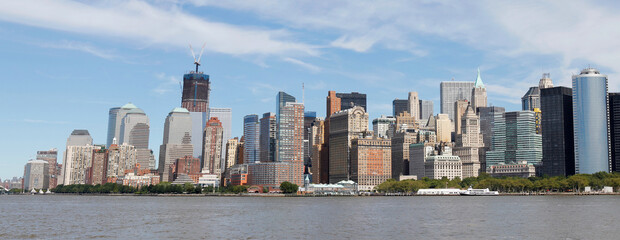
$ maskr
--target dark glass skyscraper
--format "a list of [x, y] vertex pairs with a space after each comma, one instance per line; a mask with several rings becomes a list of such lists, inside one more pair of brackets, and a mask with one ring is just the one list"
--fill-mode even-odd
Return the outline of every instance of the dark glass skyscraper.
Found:
[[404, 112], [407, 111], [409, 102], [408, 99], [396, 99], [394, 100], [393, 101], [393, 116], [398, 116], [399, 114]]
[[344, 110], [352, 108], [355, 106], [359, 106], [364, 108], [365, 111], [367, 111], [367, 107], [366, 94], [356, 92], [352, 92], [350, 93], [336, 93], [336, 97], [340, 98], [341, 100], [341, 109], [339, 110]]
[[620, 93], [609, 93], [609, 114], [610, 118], [609, 120], [610, 128], [611, 162], [612, 171], [620, 172]]
[[563, 87], [540, 89], [540, 101], [542, 116], [542, 136], [543, 158], [542, 174], [553, 176], [567, 176], [575, 174], [575, 159], [574, 144], [573, 121], [572, 96], [572, 92], [571, 88]]

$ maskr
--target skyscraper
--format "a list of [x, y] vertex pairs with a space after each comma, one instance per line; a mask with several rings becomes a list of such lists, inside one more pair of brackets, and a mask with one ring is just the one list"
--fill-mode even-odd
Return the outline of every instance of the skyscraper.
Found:
[[542, 128], [543, 166], [542, 173], [551, 176], [567, 176], [575, 174], [575, 160], [574, 143], [573, 120], [572, 97], [572, 89], [564, 87], [549, 88], [541, 89], [541, 94]]
[[276, 161], [276, 151], [277, 129], [276, 116], [273, 112], [263, 113], [263, 116], [260, 120], [260, 135], [259, 139], [260, 145], [260, 156], [259, 158], [261, 162], [271, 162]]
[[408, 111], [409, 104], [409, 100], [405, 99], [400, 99], [396, 98], [398, 99], [393, 100], [393, 116], [396, 116], [403, 112]]
[[455, 155], [459, 156], [462, 162], [462, 178], [473, 177], [477, 177], [481, 167], [481, 158], [483, 158], [482, 153], [484, 149], [483, 137], [480, 130], [480, 121], [478, 116], [473, 109], [471, 105], [468, 105], [466, 109], [465, 113], [462, 117], [461, 124], [460, 123], [461, 129], [460, 134], [456, 134], [456, 146], [453, 150]]
[[107, 173], [109, 160], [108, 157], [108, 150], [104, 146], [93, 149], [92, 164], [88, 169], [89, 173], [87, 179], [87, 184], [95, 185], [100, 184], [105, 184], [107, 181]]
[[319, 183], [329, 183], [329, 170], [330, 162], [329, 158], [330, 156], [329, 152], [330, 126], [330, 116], [335, 113], [341, 110], [341, 99], [336, 96], [336, 91], [328, 91], [328, 95], [326, 99], [326, 116], [324, 124], [324, 142], [321, 148], [320, 159], [320, 178]]
[[121, 121], [120, 130], [120, 137], [118, 140], [119, 145], [125, 143], [136, 147], [137, 153], [137, 161], [140, 165], [142, 169], [150, 169], [151, 151], [148, 149], [149, 145], [149, 133], [150, 129], [149, 120], [143, 110], [130, 103], [120, 108], [124, 112], [124, 116]]
[[244, 116], [244, 139], [245, 143], [244, 148], [244, 157], [245, 163], [253, 163], [259, 161], [260, 147], [259, 143], [260, 139], [260, 125], [258, 115], [254, 114]]
[[457, 134], [461, 134], [461, 125], [462, 121], [461, 120], [467, 109], [471, 104], [469, 101], [465, 100], [457, 100], [454, 104], [455, 113], [454, 118], [454, 132]]
[[[232, 137], [232, 108], [209, 108], [209, 118], [216, 117], [218, 118], [222, 125], [223, 131], [222, 151], [221, 158], [221, 164], [225, 163], [225, 154], [226, 144], [227, 140]], [[224, 165], [222, 170], [226, 169]]]
[[56, 148], [45, 151], [37, 151], [36, 160], [42, 160], [48, 162], [49, 171], [48, 169], [49, 177], [49, 188], [55, 188], [57, 185], [60, 174], [58, 167], [57, 159], [58, 151]]
[[226, 164], [225, 169], [227, 169], [231, 167], [236, 164], [237, 156], [237, 152], [239, 141], [237, 137], [229, 139], [228, 140], [226, 146]]
[[285, 162], [290, 164], [289, 181], [296, 184], [303, 184], [304, 168], [304, 125], [304, 107], [303, 103], [299, 103], [287, 102], [281, 109], [278, 121], [277, 132], [277, 158], [278, 162]]
[[203, 137], [203, 152], [202, 169], [207, 170], [212, 174], [219, 174], [223, 173], [226, 169], [220, 169], [226, 164], [222, 164], [222, 154], [223, 130], [222, 124], [217, 117], [211, 117], [207, 123], [204, 130]]
[[412, 116], [417, 120], [421, 119], [420, 118], [420, 110], [418, 93], [416, 92], [409, 92], [408, 97], [408, 106], [407, 110], [410, 114]]
[[453, 129], [448, 114], [438, 114], [435, 120], [435, 127], [437, 142], [450, 142], [452, 141], [451, 137]]
[[343, 180], [350, 180], [350, 162], [351, 158], [350, 154], [352, 140], [363, 137], [368, 134], [368, 113], [366, 113], [362, 107], [358, 106], [349, 109], [340, 111], [333, 114], [329, 117], [329, 139], [329, 183], [336, 183]]
[[359, 190], [366, 191], [371, 191], [378, 185], [390, 179], [391, 175], [391, 159], [390, 140], [388, 139], [358, 138], [360, 139], [354, 139], [351, 144], [351, 180], [357, 183]]
[[191, 71], [183, 76], [183, 88], [182, 93], [181, 106], [190, 112], [191, 121], [191, 143], [193, 146], [193, 156], [202, 159], [202, 148], [203, 144], [202, 139], [203, 130], [209, 116], [209, 106], [210, 84], [210, 76], [199, 71], [196, 67], [196, 71]]
[[45, 189], [49, 189], [49, 167], [47, 161], [39, 160], [31, 160], [27, 162], [24, 168], [24, 172], [23, 183], [24, 185], [23, 189], [27, 191], [27, 190], [38, 189], [40, 190]]
[[610, 141], [611, 171], [616, 172], [620, 172], [620, 93], [609, 93], [609, 109]]
[[474, 82], [465, 82], [452, 81], [448, 82], [440, 82], [441, 113], [448, 114], [450, 121], [455, 119], [454, 107], [454, 103], [458, 100], [464, 100], [471, 101], [472, 94], [472, 90], [474, 86]]
[[580, 75], [573, 75], [572, 79], [573, 105], [575, 148], [575, 167], [576, 173], [591, 174], [601, 171], [609, 172], [610, 170], [609, 118], [607, 86], [607, 75], [600, 74], [599, 70], [592, 68], [587, 68], [581, 71]]
[[[192, 118], [188, 109], [177, 107], [170, 112], [166, 118], [164, 129], [163, 142], [160, 147], [159, 158], [159, 164], [158, 173], [162, 176], [161, 181], [164, 182], [171, 182], [174, 180], [170, 174], [170, 166], [175, 163], [176, 159], [182, 158], [186, 156], [192, 156], [194, 151], [192, 143], [193, 125]], [[202, 145], [200, 148], [202, 152]]]
[[92, 144], [92, 138], [87, 130], [79, 130], [75, 129], [71, 134], [67, 140], [66, 147], [63, 158], [62, 182], [58, 183], [66, 185], [75, 184], [86, 184], [86, 174], [87, 168], [91, 166], [93, 145]]
[[505, 112], [505, 107], [490, 106], [492, 107], [479, 107], [477, 111], [480, 118], [480, 129], [483, 136], [483, 140], [486, 151], [489, 151], [492, 145], [492, 135], [493, 137], [492, 127], [495, 117], [495, 113], [501, 113]]
[[487, 105], [487, 94], [486, 89], [484, 85], [480, 76], [480, 69], [478, 69], [478, 72], [477, 77], [474, 83], [474, 86], [472, 90], [472, 108], [475, 112], [478, 107], [486, 107]]
[[114, 178], [115, 179], [125, 176], [125, 170], [130, 170], [134, 168], [137, 163], [136, 157], [137, 151], [134, 146], [126, 144], [118, 145], [113, 143], [107, 151], [107, 157], [108, 161], [107, 166], [106, 176], [115, 182]]
[[340, 110], [344, 110], [352, 108], [355, 106], [359, 106], [363, 108], [365, 112], [366, 110], [367, 112], [366, 103], [366, 94], [356, 92], [352, 92], [350, 93], [336, 93], [336, 97], [340, 98], [341, 105]]
[[380, 115], [382, 116], [379, 118], [377, 118], [372, 121], [374, 135], [378, 138], [388, 138], [388, 132], [390, 125], [396, 124], [396, 118], [389, 116]]
[[400, 129], [394, 133], [394, 135], [391, 140], [391, 172], [390, 177], [397, 180], [400, 179], [400, 175], [410, 175], [409, 170], [409, 147], [410, 145], [418, 142], [418, 134], [417, 130], [413, 129]]
[[486, 152], [486, 167], [502, 164], [517, 164], [523, 162], [530, 164], [536, 165], [540, 163], [542, 159], [542, 136], [536, 133], [536, 119], [534, 111], [514, 111], [516, 112], [495, 113], [493, 127], [492, 146], [491, 151]]
[[539, 81], [539, 85], [531, 87], [528, 91], [522, 98], [522, 110], [534, 111], [535, 108], [541, 108], [540, 97], [540, 92], [542, 89], [554, 87], [549, 73], [544, 73], [542, 77]]
[[421, 100], [419, 101], [420, 109], [420, 119], [426, 121], [429, 117], [433, 115], [433, 111], [434, 105], [432, 101], [430, 100]]
[[210, 82], [209, 74], [208, 76], [202, 72], [192, 71], [184, 75], [183, 78], [182, 103], [181, 106], [191, 112], [208, 112], [209, 106]]

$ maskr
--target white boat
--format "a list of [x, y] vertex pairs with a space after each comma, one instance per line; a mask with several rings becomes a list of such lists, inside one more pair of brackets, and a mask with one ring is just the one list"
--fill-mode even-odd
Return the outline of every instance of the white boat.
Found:
[[496, 191], [490, 191], [488, 188], [484, 189], [474, 189], [470, 186], [467, 190], [460, 193], [461, 195], [468, 196], [498, 196], [500, 192]]

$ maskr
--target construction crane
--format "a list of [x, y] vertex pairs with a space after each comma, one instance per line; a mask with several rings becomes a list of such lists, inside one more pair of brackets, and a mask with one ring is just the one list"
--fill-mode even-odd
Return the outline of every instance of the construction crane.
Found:
[[197, 59], [194, 51], [190, 43], [189, 46], [191, 52], [194, 59], [194, 63], [196, 66], [196, 73], [198, 72], [198, 68], [201, 64], [200, 63], [202, 54], [203, 54], [204, 49], [206, 45], [206, 42], [205, 42], [202, 47], [199, 55]]

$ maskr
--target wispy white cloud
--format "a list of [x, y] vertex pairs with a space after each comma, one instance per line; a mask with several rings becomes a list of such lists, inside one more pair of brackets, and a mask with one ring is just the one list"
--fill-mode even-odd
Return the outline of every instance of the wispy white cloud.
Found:
[[[188, 42], [199, 46], [206, 41], [206, 51], [235, 55], [285, 55], [290, 54], [317, 55], [316, 46], [295, 41], [291, 33], [286, 30], [280, 29], [271, 30], [254, 27], [240, 26], [206, 20], [186, 12], [176, 5], [150, 3], [142, 1], [123, 1], [115, 0], [99, 2], [80, 2], [64, 0], [35, 2], [23, 1], [0, 1], [0, 20], [49, 29], [134, 41], [149, 45], [159, 45], [181, 47], [186, 47]], [[87, 48], [74, 46], [75, 48], [105, 57], [112, 57]]]
[[321, 71], [321, 68], [312, 64], [310, 64], [294, 58], [287, 57], [283, 59], [286, 62], [288, 62], [302, 67], [306, 69], [316, 73]]
[[23, 119], [23, 122], [28, 123], [45, 124], [69, 124], [69, 122], [65, 121], [54, 121], [38, 119]]
[[47, 43], [41, 44], [42, 47], [60, 49], [75, 50], [87, 53], [104, 59], [111, 60], [119, 58], [119, 56], [109, 51], [98, 48], [87, 43], [78, 42], [72, 41], [63, 41], [61, 42], [51, 43]]
[[181, 86], [181, 80], [177, 77], [165, 74], [166, 73], [159, 73], [154, 76], [159, 80], [159, 84], [156, 87], [152, 89], [153, 92], [161, 95], [166, 94], [170, 92], [176, 91], [177, 86], [179, 89]]

